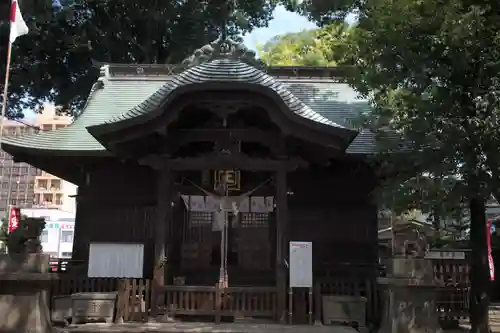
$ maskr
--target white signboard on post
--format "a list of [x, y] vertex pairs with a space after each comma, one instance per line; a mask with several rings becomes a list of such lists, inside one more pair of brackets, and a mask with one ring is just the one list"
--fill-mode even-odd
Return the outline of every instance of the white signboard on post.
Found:
[[300, 287], [313, 288], [312, 256], [312, 242], [308, 242], [290, 241], [289, 246], [290, 260], [289, 275], [290, 284], [290, 288], [302, 288]]

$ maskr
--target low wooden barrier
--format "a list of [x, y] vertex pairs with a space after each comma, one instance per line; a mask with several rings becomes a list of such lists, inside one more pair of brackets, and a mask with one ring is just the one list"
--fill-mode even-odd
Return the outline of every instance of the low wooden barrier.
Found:
[[[275, 287], [232, 287], [221, 289], [215, 286], [163, 286], [166, 313], [171, 315], [214, 316], [216, 322], [220, 320], [222, 316], [261, 317], [276, 318], [277, 292]], [[55, 296], [68, 296], [74, 293], [87, 292], [118, 292], [117, 313], [117, 318], [126, 321], [147, 321], [151, 307], [151, 281], [146, 279], [92, 278], [78, 277], [64, 273], [59, 275], [59, 279], [53, 281], [50, 290], [50, 300]], [[445, 287], [440, 288], [437, 305], [437, 309], [442, 319], [455, 320], [469, 317], [470, 292], [469, 265], [466, 260], [434, 260], [435, 279], [444, 283]], [[340, 295], [363, 296], [367, 298], [367, 322], [376, 325], [381, 317], [381, 310], [380, 290], [375, 279], [339, 277], [329, 276], [325, 279], [318, 279], [315, 288], [315, 304], [313, 305], [316, 319], [321, 321], [321, 295]], [[302, 295], [299, 290], [294, 296], [294, 316], [300, 317], [302, 311], [305, 319], [308, 299], [306, 294]]]
[[118, 284], [118, 296], [117, 303], [116, 320], [119, 321], [123, 318], [123, 321], [142, 321], [144, 322], [148, 320], [150, 306], [151, 284], [150, 280], [144, 279], [123, 279]]
[[184, 315], [207, 316], [215, 316], [215, 322], [220, 322], [222, 316], [261, 317], [265, 317], [276, 318], [276, 287], [235, 287], [221, 288], [217, 286], [164, 286], [167, 315]]
[[76, 277], [68, 274], [60, 274], [58, 279], [53, 280], [49, 290], [50, 298], [50, 307], [52, 312], [54, 305], [52, 301], [55, 296], [70, 296], [75, 293], [94, 292], [100, 292], [104, 293], [113, 292], [117, 292], [117, 304], [116, 319], [119, 321], [123, 319], [125, 321], [146, 321], [148, 316], [150, 305], [150, 280], [144, 279], [97, 278]]
[[444, 285], [438, 290], [437, 310], [442, 319], [448, 321], [457, 321], [461, 319], [465, 319], [469, 317], [470, 305], [470, 267], [468, 259], [433, 259], [435, 280]]

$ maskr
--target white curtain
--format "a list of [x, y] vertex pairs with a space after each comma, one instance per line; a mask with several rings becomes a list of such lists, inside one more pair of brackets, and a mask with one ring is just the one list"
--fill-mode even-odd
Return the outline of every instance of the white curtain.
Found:
[[270, 196], [266, 197], [258, 196], [247, 197], [243, 198], [236, 196], [232, 196], [224, 197], [221, 199], [209, 196], [197, 196], [181, 195], [187, 209], [196, 212], [217, 212], [221, 210], [221, 204], [223, 210], [227, 212], [234, 212], [236, 211], [244, 213], [252, 212], [257, 213], [268, 213], [274, 211], [274, 197]]

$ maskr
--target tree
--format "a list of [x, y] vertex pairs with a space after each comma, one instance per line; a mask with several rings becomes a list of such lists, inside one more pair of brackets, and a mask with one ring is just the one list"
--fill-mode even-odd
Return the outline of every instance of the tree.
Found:
[[359, 0], [282, 0], [282, 4], [289, 10], [298, 12], [308, 17], [311, 21], [315, 21], [321, 26], [327, 25], [336, 21], [343, 21], [349, 13], [356, 12], [363, 2]]
[[297, 33], [292, 33], [284, 35], [276, 36], [264, 45], [258, 45], [258, 55], [260, 59], [270, 66], [325, 66], [329, 65], [329, 61], [323, 55], [320, 44], [321, 40], [317, 36], [317, 30], [308, 30]]
[[[20, 0], [23, 14], [31, 33], [18, 39], [13, 45], [10, 78], [8, 116], [13, 117], [22, 116], [22, 110], [27, 107], [35, 109], [43, 101], [51, 101], [73, 111], [81, 109], [91, 88], [98, 75], [98, 69], [92, 67], [91, 58], [103, 62], [124, 63], [178, 63], [195, 50], [219, 37], [223, 22], [227, 16], [228, 35], [237, 37], [240, 33], [250, 31], [256, 27], [266, 26], [272, 15], [277, 0], [255, 0], [237, 1], [235, 10], [228, 14], [225, 0], [160, 1], [156, 0], [130, 1], [119, 0]], [[6, 59], [10, 0], [0, 3], [0, 11], [3, 15], [0, 26], [0, 59]], [[3, 62], [0, 66], [0, 77], [5, 77]]]
[[[357, 4], [359, 22], [350, 39], [347, 56], [343, 60], [343, 64], [352, 66], [353, 71], [349, 78], [349, 83], [370, 99], [375, 107], [372, 116], [379, 127], [397, 134], [406, 145], [407, 151], [406, 159], [412, 161], [414, 175], [426, 173], [434, 177], [459, 177], [463, 196], [467, 198], [471, 221], [472, 271], [471, 319], [473, 332], [488, 332], [489, 276], [487, 253], [485, 203], [491, 193], [500, 200], [500, 155], [497, 150], [500, 143], [500, 117], [498, 93], [500, 86], [499, 70], [500, 40], [499, 3], [461, 0], [417, 1], [370, 0]], [[400, 146], [391, 148], [402, 150]]]
[[[453, 176], [422, 174], [415, 175], [412, 168], [410, 174], [405, 173], [391, 178], [380, 187], [378, 194], [382, 208], [387, 208], [399, 215], [410, 209], [416, 208], [429, 215], [437, 230], [446, 224], [456, 227], [456, 223], [446, 223], [456, 221], [462, 221], [466, 212], [463, 208], [463, 198], [460, 193], [461, 183]], [[355, 26], [349, 26], [343, 22], [334, 22], [317, 29], [276, 36], [263, 46], [259, 46], [259, 58], [269, 65], [288, 66], [334, 66], [345, 61], [348, 49], [349, 34], [354, 31]], [[359, 126], [373, 125], [372, 120], [373, 114], [360, 115]], [[381, 132], [376, 125], [372, 130]], [[382, 158], [387, 160], [387, 155]]]
[[293, 33], [276, 36], [264, 45], [258, 45], [258, 57], [268, 65], [281, 66], [336, 66], [339, 56], [333, 54], [343, 53], [345, 44], [344, 40], [349, 32], [349, 26], [343, 22], [328, 25], [321, 29], [306, 30], [298, 33]]

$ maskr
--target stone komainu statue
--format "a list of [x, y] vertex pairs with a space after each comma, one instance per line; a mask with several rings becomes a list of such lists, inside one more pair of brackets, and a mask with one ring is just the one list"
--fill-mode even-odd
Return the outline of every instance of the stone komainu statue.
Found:
[[412, 225], [411, 220], [405, 220], [404, 218], [400, 218], [393, 225], [393, 255], [398, 256], [420, 258], [424, 258], [429, 246], [428, 238], [424, 231], [420, 231], [416, 227]]
[[8, 254], [17, 254], [40, 253], [42, 252], [42, 247], [39, 238], [45, 226], [45, 220], [42, 218], [34, 218], [22, 216], [18, 228], [11, 232], [8, 237], [7, 242]]

